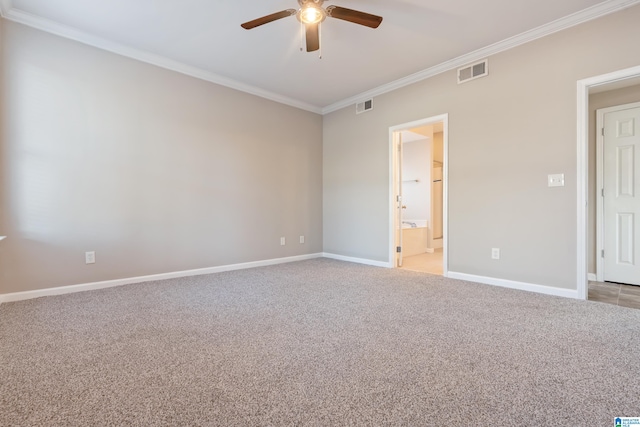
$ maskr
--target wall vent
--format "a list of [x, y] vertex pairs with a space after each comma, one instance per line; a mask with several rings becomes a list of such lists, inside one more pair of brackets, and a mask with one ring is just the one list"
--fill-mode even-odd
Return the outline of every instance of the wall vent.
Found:
[[356, 104], [356, 114], [360, 114], [373, 109], [373, 99], [370, 99]]
[[488, 59], [463, 67], [458, 69], [458, 84], [466, 82], [478, 78], [483, 77], [488, 75]]

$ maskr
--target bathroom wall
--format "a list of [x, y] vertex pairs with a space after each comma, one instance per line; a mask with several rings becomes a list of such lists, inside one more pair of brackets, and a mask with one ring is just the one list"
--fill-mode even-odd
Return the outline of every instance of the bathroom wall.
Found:
[[[431, 216], [430, 226], [431, 232], [429, 246], [433, 248], [441, 248], [443, 244], [442, 240], [443, 236], [443, 171], [444, 154], [443, 145], [443, 132], [438, 132], [433, 134], [433, 157], [432, 168], [433, 166], [431, 193]], [[439, 179], [439, 182], [434, 181]]]
[[433, 134], [433, 161], [442, 163], [444, 162], [443, 143], [443, 132], [437, 132]]

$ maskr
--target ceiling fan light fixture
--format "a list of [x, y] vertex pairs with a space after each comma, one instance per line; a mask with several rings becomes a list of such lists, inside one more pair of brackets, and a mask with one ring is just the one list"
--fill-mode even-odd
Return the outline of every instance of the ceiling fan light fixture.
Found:
[[301, 24], [301, 33], [306, 41], [306, 48], [307, 52], [312, 52], [320, 49], [321, 23], [328, 17], [337, 19], [372, 28], [377, 28], [382, 21], [382, 17], [355, 10], [332, 5], [327, 7], [326, 9], [322, 7], [325, 0], [297, 0], [300, 7], [299, 9], [288, 9], [258, 18], [241, 24], [242, 28], [249, 30], [280, 19], [295, 15]]
[[325, 19], [326, 15], [325, 11], [319, 6], [314, 3], [306, 3], [300, 10], [298, 15], [301, 22], [305, 24], [316, 24], [323, 21]]

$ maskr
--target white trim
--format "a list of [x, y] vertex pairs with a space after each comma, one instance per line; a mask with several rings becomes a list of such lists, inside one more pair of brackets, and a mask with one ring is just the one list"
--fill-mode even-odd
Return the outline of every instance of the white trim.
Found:
[[588, 251], [587, 238], [588, 232], [587, 228], [588, 224], [587, 217], [588, 187], [588, 87], [578, 81], [577, 95], [578, 99], [577, 104], [577, 167], [577, 178], [576, 182], [577, 192], [577, 217], [576, 224], [577, 230], [576, 289], [580, 298], [586, 300], [588, 297], [588, 283], [587, 279]]
[[[14, 293], [0, 294], [0, 304], [37, 298], [102, 289], [138, 283], [209, 274], [274, 265], [319, 258], [323, 257], [343, 261], [379, 267], [392, 268], [393, 266], [386, 262], [352, 257], [329, 253], [316, 253], [304, 255], [235, 264], [221, 266], [142, 276], [81, 284]], [[454, 279], [520, 290], [579, 299], [577, 291], [527, 283], [454, 272], [448, 272], [447, 277]]]
[[5, 294], [0, 294], [0, 303], [18, 301], [42, 297], [87, 291], [145, 282], [208, 274], [252, 268], [286, 263], [312, 259], [323, 257], [323, 253], [316, 253], [297, 256], [264, 260], [213, 267], [165, 273], [104, 281], [51, 288], [31, 291], [20, 292]]
[[603, 282], [604, 268], [604, 260], [600, 252], [604, 249], [604, 232], [603, 207], [604, 209], [602, 192], [604, 187], [603, 162], [603, 146], [604, 138], [602, 134], [599, 130], [603, 127], [603, 121], [604, 115], [599, 109], [596, 112], [596, 255], [596, 281]]
[[223, 86], [314, 113], [321, 114], [323, 110], [319, 107], [231, 79], [216, 74], [209, 71], [173, 60], [166, 57], [130, 47], [99, 37], [90, 34], [56, 22], [14, 9], [3, 12], [4, 18], [46, 32], [120, 55], [209, 82]]
[[322, 114], [327, 114], [341, 109], [357, 102], [358, 100], [372, 98], [421, 81], [450, 70], [456, 69], [465, 65], [516, 47], [566, 29], [639, 4], [640, 0], [609, 0], [528, 31], [445, 62], [362, 93], [355, 95], [322, 108]]
[[596, 273], [597, 281], [604, 282], [605, 265], [604, 259], [601, 255], [605, 245], [604, 212], [604, 199], [602, 195], [602, 190], [604, 187], [604, 137], [600, 129], [604, 128], [604, 117], [607, 113], [640, 107], [640, 102], [631, 103], [609, 107], [596, 110], [596, 231]]
[[335, 254], [324, 252], [326, 253], [321, 253], [323, 257], [337, 260], [350, 262], [355, 263], [368, 265], [372, 266], [389, 268], [393, 266], [388, 263], [383, 261], [378, 261], [366, 259], [352, 257]]
[[598, 281], [597, 278], [596, 274], [590, 273], [588, 273], [587, 276], [588, 281]]
[[589, 89], [627, 79], [640, 77], [640, 66], [629, 68], [577, 81], [577, 205], [577, 231], [576, 274], [577, 291], [580, 299], [587, 299], [588, 295], [587, 266], [588, 262], [587, 231], [588, 198], [588, 161]]
[[443, 126], [443, 216], [443, 276], [448, 278], [448, 185], [449, 181], [448, 170], [448, 139], [449, 129], [448, 113], [443, 114], [398, 125], [389, 128], [389, 226], [389, 267], [395, 267], [395, 225], [396, 210], [394, 177], [394, 173], [396, 165], [396, 155], [397, 151], [395, 147], [394, 133], [416, 127], [442, 122]]
[[449, 157], [448, 152], [449, 142], [448, 138], [449, 134], [449, 126], [448, 113], [443, 115], [443, 166], [442, 170], [443, 188], [443, 215], [442, 219], [443, 235], [442, 241], [443, 257], [443, 277], [449, 277], [448, 262], [449, 240], [448, 213], [449, 199], [448, 195], [449, 187]]
[[495, 278], [468, 274], [455, 272], [449, 272], [448, 277], [455, 279], [501, 287], [532, 292], [569, 298], [580, 299], [578, 292], [573, 289], [566, 289], [542, 285]]
[[24, 12], [13, 9], [11, 0], [0, 0], [0, 12], [4, 18], [86, 44], [210, 82], [248, 93], [290, 106], [324, 115], [356, 103], [363, 99], [372, 98], [429, 78], [447, 71], [461, 67], [467, 64], [513, 48], [563, 30], [639, 4], [640, 0], [608, 0], [583, 10], [477, 50], [367, 91], [323, 107], [313, 105], [223, 77], [213, 73], [172, 60], [118, 44]]

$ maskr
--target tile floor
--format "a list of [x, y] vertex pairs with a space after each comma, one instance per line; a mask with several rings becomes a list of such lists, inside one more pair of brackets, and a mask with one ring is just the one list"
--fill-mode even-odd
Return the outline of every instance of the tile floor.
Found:
[[443, 275], [443, 254], [442, 249], [436, 249], [435, 253], [426, 253], [403, 258], [403, 267], [401, 268], [409, 270], [422, 272], [439, 275]]
[[632, 308], [640, 309], [640, 286], [625, 285], [621, 284], [606, 282], [589, 282], [588, 297], [589, 301], [595, 301], [622, 306]]

